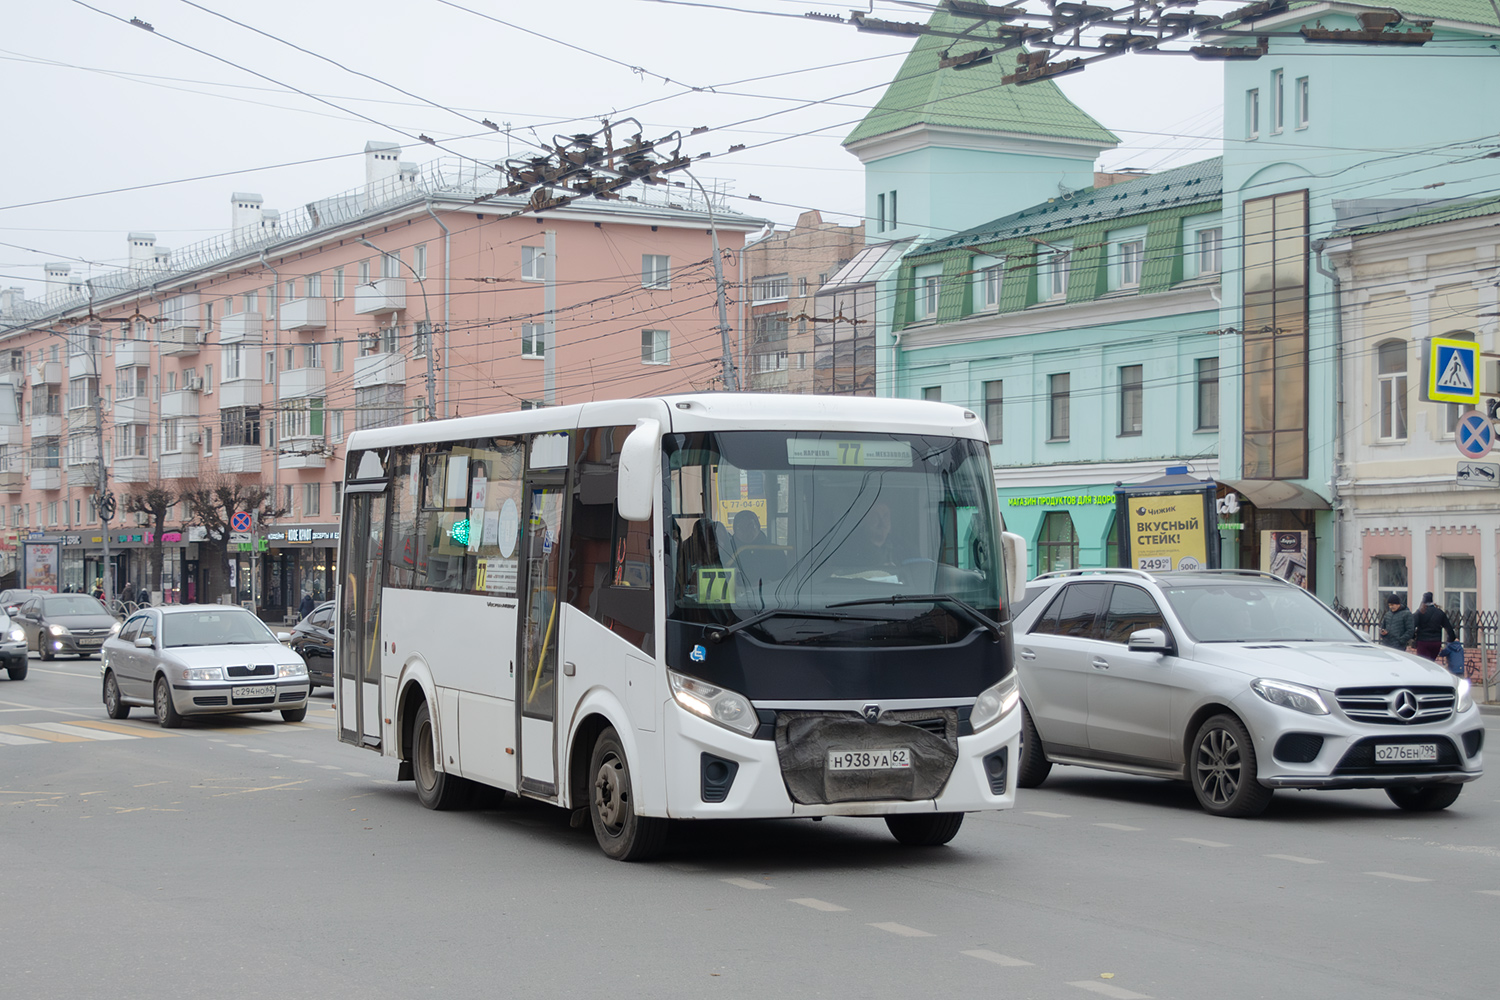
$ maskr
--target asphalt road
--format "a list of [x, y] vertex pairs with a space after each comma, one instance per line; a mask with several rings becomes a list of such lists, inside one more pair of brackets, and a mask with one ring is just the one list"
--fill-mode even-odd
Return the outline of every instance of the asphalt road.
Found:
[[460, 813], [426, 812], [384, 758], [337, 743], [326, 690], [301, 725], [270, 716], [218, 717], [166, 733], [143, 717], [112, 724], [100, 706], [97, 661], [34, 661], [27, 681], [0, 681], [0, 986], [6, 997], [360, 997], [787, 997], [1222, 998], [1469, 998], [1493, 995], [1500, 895], [1500, 777], [1486, 776], [1444, 814], [1401, 814], [1378, 792], [1278, 793], [1265, 817], [1247, 822], [1204, 816], [1185, 785], [1060, 768], [1011, 813], [971, 816], [951, 846], [921, 851], [896, 846], [878, 820], [840, 820], [696, 825], [675, 830], [670, 856], [646, 866], [611, 862], [559, 810], [495, 795]]

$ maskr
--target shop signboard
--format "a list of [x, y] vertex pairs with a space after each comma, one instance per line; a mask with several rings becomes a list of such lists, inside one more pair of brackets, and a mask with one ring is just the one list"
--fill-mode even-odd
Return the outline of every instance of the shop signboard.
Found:
[[1218, 524], [1213, 482], [1204, 486], [1148, 490], [1121, 489], [1116, 491], [1120, 562], [1122, 566], [1150, 572], [1217, 568], [1219, 564]]
[[58, 588], [60, 546], [53, 542], [41, 543], [28, 541], [25, 545], [25, 564], [23, 576], [25, 589], [51, 593], [56, 593]]
[[1304, 588], [1308, 588], [1309, 544], [1309, 532], [1304, 530], [1266, 530], [1261, 532], [1261, 569]]

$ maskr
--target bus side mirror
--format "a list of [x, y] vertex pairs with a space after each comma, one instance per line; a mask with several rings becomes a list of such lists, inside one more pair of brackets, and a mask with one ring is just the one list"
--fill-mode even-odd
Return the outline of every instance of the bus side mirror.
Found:
[[660, 422], [654, 419], [640, 419], [621, 447], [618, 468], [617, 503], [620, 516], [633, 523], [651, 520], [653, 500], [659, 485], [658, 464], [661, 446], [662, 430]]
[[1026, 592], [1027, 576], [1027, 560], [1026, 541], [1021, 535], [1003, 531], [1001, 536], [1008, 597], [1010, 602], [1017, 603], [1023, 600]]

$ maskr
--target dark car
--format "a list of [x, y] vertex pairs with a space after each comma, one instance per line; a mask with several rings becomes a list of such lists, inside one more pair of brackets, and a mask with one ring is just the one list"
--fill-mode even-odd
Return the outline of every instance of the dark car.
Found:
[[41, 592], [25, 589], [13, 589], [0, 590], [0, 611], [8, 615], [14, 615], [21, 605], [31, 598], [41, 596]]
[[28, 648], [35, 648], [44, 660], [51, 660], [56, 654], [72, 654], [84, 657], [97, 654], [107, 638], [119, 631], [121, 624], [97, 599], [85, 594], [37, 594], [27, 599], [12, 620], [25, 631]]
[[316, 607], [294, 628], [289, 645], [306, 663], [312, 687], [333, 685], [334, 625], [335, 602], [331, 600], [322, 603]]

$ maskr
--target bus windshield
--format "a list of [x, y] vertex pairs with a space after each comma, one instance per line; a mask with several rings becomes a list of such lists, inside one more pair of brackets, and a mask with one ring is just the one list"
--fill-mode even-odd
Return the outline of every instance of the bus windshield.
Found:
[[[979, 626], [964, 604], [993, 620], [1002, 620], [1003, 589], [991, 463], [984, 443], [961, 438], [862, 432], [739, 431], [668, 435], [663, 443], [669, 479], [667, 568], [672, 577], [669, 617], [684, 622], [727, 625], [759, 617], [752, 628], [757, 638], [783, 644], [936, 644], [961, 641]], [[937, 595], [950, 600], [911, 600]]]

